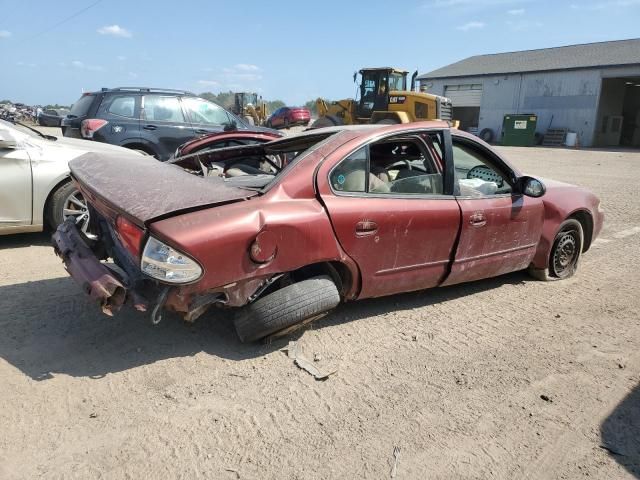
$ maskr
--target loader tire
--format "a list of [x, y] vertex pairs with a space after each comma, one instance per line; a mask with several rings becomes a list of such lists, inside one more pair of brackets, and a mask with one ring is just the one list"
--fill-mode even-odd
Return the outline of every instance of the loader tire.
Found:
[[396, 119], [390, 118], [385, 118], [387, 119], [382, 119], [375, 122], [376, 124], [387, 125], [393, 125], [398, 124], [401, 122]]
[[242, 342], [252, 342], [327, 312], [337, 306], [340, 302], [340, 295], [334, 282], [327, 276], [318, 276], [286, 286], [269, 294], [242, 308], [237, 314], [234, 323], [238, 336]]
[[343, 124], [342, 120], [338, 117], [330, 115], [320, 117], [314, 121], [310, 128], [322, 128], [327, 127], [338, 126]]

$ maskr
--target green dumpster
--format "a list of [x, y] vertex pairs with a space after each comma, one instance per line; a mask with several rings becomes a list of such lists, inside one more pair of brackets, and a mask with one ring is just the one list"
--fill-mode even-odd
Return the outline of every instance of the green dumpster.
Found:
[[534, 145], [537, 120], [536, 114], [508, 114], [504, 116], [502, 128], [502, 145], [509, 146], [530, 146]]

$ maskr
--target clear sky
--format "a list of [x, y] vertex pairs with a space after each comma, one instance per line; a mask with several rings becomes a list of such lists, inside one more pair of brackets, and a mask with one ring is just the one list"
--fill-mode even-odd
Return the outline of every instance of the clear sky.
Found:
[[238, 0], [215, 1], [119, 0], [0, 0], [0, 97], [32, 104], [73, 103], [83, 91], [116, 86], [148, 86], [185, 89], [199, 93], [205, 91], [256, 90], [269, 99], [281, 99], [292, 106], [320, 96], [332, 99], [354, 96], [353, 72], [364, 66], [393, 66], [423, 73], [473, 55], [640, 37], [640, 0], [439, 0], [387, 1], [324, 0], [319, 2]]

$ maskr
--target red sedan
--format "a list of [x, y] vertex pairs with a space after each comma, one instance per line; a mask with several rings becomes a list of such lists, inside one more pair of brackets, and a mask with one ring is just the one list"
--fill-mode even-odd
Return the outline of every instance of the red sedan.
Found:
[[282, 107], [274, 112], [266, 121], [266, 126], [272, 128], [288, 128], [292, 126], [301, 125], [305, 126], [309, 124], [311, 117], [310, 110], [305, 107]]
[[[177, 312], [191, 322], [212, 306], [235, 310], [235, 327], [242, 341], [251, 341], [293, 328], [336, 307], [338, 303], [482, 279], [524, 269], [541, 279], [563, 279], [574, 275], [581, 254], [587, 251], [602, 228], [604, 216], [597, 196], [581, 187], [524, 175], [487, 144], [440, 121], [386, 126], [375, 125], [318, 129], [267, 143], [225, 148], [200, 154], [197, 167], [185, 159], [161, 165], [147, 156], [136, 159], [86, 155], [70, 163], [73, 178], [90, 205], [98, 239], [87, 245], [72, 222], [65, 222], [53, 236], [54, 246], [72, 277], [110, 314], [126, 303], [141, 311], [151, 311], [152, 322], [159, 322], [163, 308]], [[287, 155], [293, 160], [279, 163], [273, 159]]]

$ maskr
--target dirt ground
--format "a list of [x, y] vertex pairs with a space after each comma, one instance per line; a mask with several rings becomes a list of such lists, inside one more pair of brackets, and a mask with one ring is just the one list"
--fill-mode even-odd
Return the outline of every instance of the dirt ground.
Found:
[[[126, 311], [115, 318], [101, 316], [67, 275], [43, 233], [0, 238], [0, 479], [66, 478], [309, 479], [391, 478], [394, 447], [400, 447], [396, 479], [498, 478], [640, 478], [640, 200], [640, 153], [504, 148], [506, 156], [529, 173], [587, 186], [601, 197], [607, 216], [602, 236], [583, 258], [578, 275], [567, 281], [542, 283], [520, 273], [464, 285], [347, 304], [295, 336], [269, 344], [243, 345], [236, 338], [230, 319], [220, 313], [209, 314], [192, 326], [168, 318], [154, 328], [147, 319]], [[308, 358], [319, 357], [318, 368], [338, 371], [323, 382], [298, 369], [281, 350], [293, 338]]]

